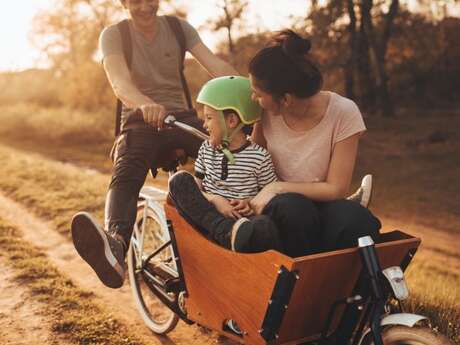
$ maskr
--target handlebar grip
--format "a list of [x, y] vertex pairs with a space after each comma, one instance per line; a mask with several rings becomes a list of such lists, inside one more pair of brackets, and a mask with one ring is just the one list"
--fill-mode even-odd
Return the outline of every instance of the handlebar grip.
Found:
[[144, 121], [143, 116], [143, 114], [140, 108], [138, 108], [133, 111], [133, 112], [129, 114], [126, 120], [126, 123], [139, 122]]
[[[141, 121], [145, 120], [144, 119], [142, 111], [140, 108], [136, 108], [129, 114], [127, 119], [127, 123]], [[190, 115], [196, 116], [196, 114], [195, 110], [186, 110], [184, 111], [180, 111], [168, 112], [166, 119], [171, 116], [175, 119], [179, 119], [186, 116], [192, 116]]]
[[[178, 121], [183, 117], [194, 115], [196, 116], [195, 110], [186, 110], [188, 111], [183, 111], [169, 112], [164, 121], [167, 126], [180, 128], [186, 132], [195, 136], [202, 140], [207, 140], [209, 139], [208, 135], [193, 127], [185, 123]], [[140, 122], [144, 120], [142, 111], [140, 108], [136, 108], [128, 117], [126, 123], [128, 124], [134, 122]]]

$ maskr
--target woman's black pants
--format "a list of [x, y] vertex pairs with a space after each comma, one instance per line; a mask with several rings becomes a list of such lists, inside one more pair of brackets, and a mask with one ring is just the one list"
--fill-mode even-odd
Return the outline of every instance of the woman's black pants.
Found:
[[381, 225], [379, 220], [368, 210], [355, 201], [343, 200], [328, 202], [314, 202], [299, 193], [284, 193], [274, 197], [264, 208], [263, 213], [271, 218], [279, 229], [282, 245], [286, 254], [293, 257], [356, 246], [359, 237], [369, 235], [375, 240], [378, 236]]

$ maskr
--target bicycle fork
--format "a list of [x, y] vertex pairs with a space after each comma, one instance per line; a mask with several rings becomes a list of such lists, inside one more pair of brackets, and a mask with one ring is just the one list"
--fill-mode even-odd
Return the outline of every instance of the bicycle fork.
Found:
[[383, 345], [383, 342], [380, 329], [380, 319], [384, 312], [385, 302], [385, 297], [380, 278], [381, 272], [380, 264], [374, 242], [370, 236], [367, 236], [359, 238], [358, 243], [364, 269], [370, 281], [372, 304], [372, 308], [370, 325], [374, 340], [375, 345]]

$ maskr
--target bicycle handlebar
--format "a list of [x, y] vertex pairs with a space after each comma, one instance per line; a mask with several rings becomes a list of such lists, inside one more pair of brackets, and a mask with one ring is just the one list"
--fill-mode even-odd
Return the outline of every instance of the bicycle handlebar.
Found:
[[[176, 119], [176, 116], [179, 117], [183, 115], [189, 115], [191, 111], [183, 111], [181, 112], [169, 112], [164, 121], [167, 126], [172, 127], [176, 127], [203, 140], [208, 140], [209, 136], [201, 131], [191, 126]], [[136, 109], [133, 113], [129, 115], [127, 122], [128, 123], [132, 121], [144, 121], [143, 115], [141, 109]]]

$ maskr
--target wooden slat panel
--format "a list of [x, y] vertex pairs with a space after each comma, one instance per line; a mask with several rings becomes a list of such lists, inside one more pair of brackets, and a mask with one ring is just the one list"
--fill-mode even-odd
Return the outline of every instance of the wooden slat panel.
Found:
[[263, 321], [271, 294], [281, 265], [290, 270], [293, 263], [292, 259], [275, 251], [271, 251], [255, 254], [243, 254], [232, 252], [213, 243], [199, 233], [180, 217], [175, 209], [166, 204], [165, 208], [168, 219], [172, 221], [185, 277], [186, 284], [189, 296], [186, 300], [187, 313], [189, 318], [204, 326], [225, 334], [222, 329], [223, 322], [228, 319], [234, 319], [247, 334], [244, 340], [247, 344], [265, 344], [258, 331]]
[[[200, 324], [247, 344], [266, 344], [258, 332], [264, 319], [270, 297], [281, 265], [292, 271], [297, 271], [300, 279], [296, 283], [277, 341], [270, 344], [283, 344], [294, 343], [301, 339], [313, 339], [318, 336], [322, 330], [330, 308], [336, 300], [351, 296], [361, 269], [361, 261], [358, 248], [354, 248], [307, 256], [293, 259], [274, 251], [255, 254], [242, 254], [229, 251], [211, 242], [191, 227], [177, 212], [173, 206], [165, 205], [167, 217], [172, 221], [184, 272], [187, 288], [189, 295], [186, 301], [188, 317]], [[383, 268], [400, 264], [410, 249], [416, 248], [421, 241], [401, 232], [394, 232], [383, 237], [390, 241], [376, 245]], [[235, 320], [246, 334], [244, 340], [222, 330], [223, 322], [229, 319]], [[343, 308], [337, 315], [332, 328], [336, 327]]]

